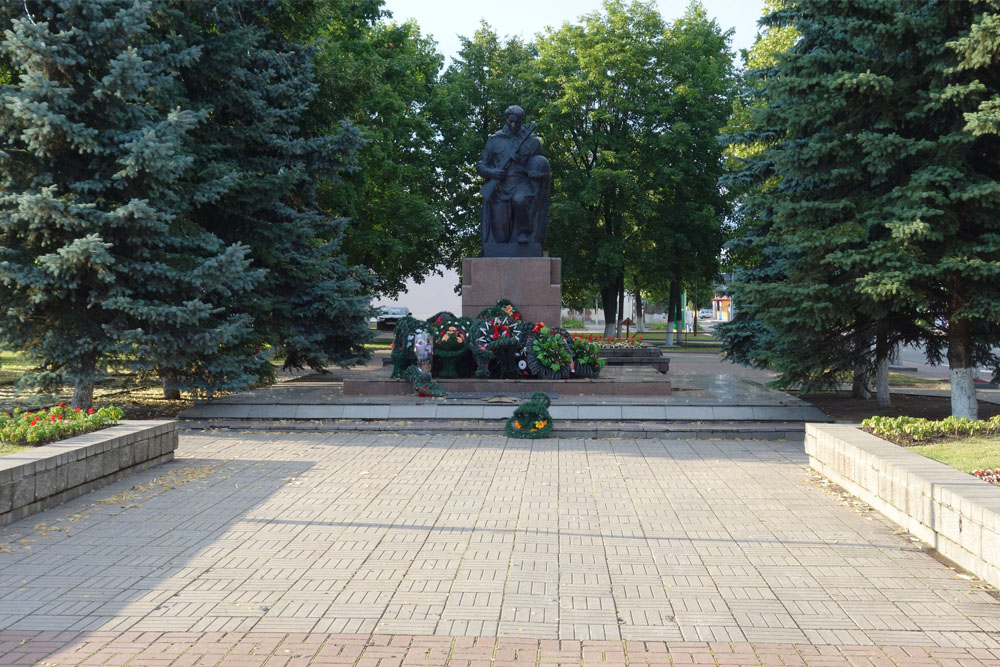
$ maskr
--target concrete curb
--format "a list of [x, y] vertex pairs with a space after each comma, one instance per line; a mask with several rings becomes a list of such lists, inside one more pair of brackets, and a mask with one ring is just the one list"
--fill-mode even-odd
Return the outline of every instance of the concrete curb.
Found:
[[6, 525], [62, 503], [133, 473], [172, 459], [178, 444], [177, 421], [127, 421], [115, 426], [0, 457], [0, 525]]
[[[712, 440], [779, 440], [802, 441], [804, 434], [803, 424], [798, 422], [745, 423], [737, 422], [639, 422], [576, 422], [559, 420], [550, 434], [551, 438], [600, 438]], [[180, 428], [187, 430], [227, 429], [257, 431], [308, 431], [405, 434], [410, 435], [503, 435], [504, 420], [476, 420], [446, 421], [409, 420], [361, 421], [316, 419], [312, 420], [230, 420], [196, 419], [185, 421]]]
[[943, 464], [864, 432], [852, 425], [806, 423], [805, 448], [812, 467], [951, 560], [993, 585], [1000, 587], [1000, 488]]

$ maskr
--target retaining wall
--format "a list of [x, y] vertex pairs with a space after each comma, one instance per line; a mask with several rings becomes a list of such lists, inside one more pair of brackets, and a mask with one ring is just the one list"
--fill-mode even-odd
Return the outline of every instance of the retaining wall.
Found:
[[939, 462], [876, 437], [850, 425], [806, 424], [805, 448], [813, 468], [870, 505], [901, 527], [933, 547], [941, 554], [995, 586], [1000, 587], [1000, 488]]
[[177, 421], [127, 421], [115, 426], [0, 457], [0, 525], [6, 525], [40, 511], [57, 505], [133, 473], [172, 459], [178, 444]]

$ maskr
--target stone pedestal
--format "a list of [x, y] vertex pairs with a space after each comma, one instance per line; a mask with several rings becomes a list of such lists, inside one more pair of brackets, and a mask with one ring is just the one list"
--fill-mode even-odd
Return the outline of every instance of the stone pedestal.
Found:
[[561, 259], [546, 257], [485, 257], [464, 259], [462, 265], [462, 315], [473, 319], [482, 309], [495, 305], [498, 299], [509, 299], [527, 321], [542, 322], [550, 326], [559, 326], [561, 306]]

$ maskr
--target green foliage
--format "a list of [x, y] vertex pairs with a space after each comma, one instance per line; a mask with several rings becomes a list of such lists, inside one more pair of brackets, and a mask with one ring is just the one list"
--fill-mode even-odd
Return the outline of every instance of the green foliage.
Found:
[[0, 411], [0, 443], [8, 445], [40, 445], [60, 440], [117, 424], [123, 413], [121, 409], [114, 406], [108, 406], [96, 411], [92, 408], [86, 411], [79, 409], [70, 409], [61, 404], [56, 407], [30, 412], [22, 412], [18, 408], [9, 413]]
[[[774, 51], [762, 59], [735, 143], [737, 169], [723, 184], [745, 194], [740, 233], [730, 249], [745, 262], [730, 286], [739, 309], [736, 320], [716, 327], [731, 359], [780, 371], [779, 385], [818, 389], [834, 383], [841, 372], [870, 377], [873, 367], [897, 342], [922, 343], [933, 361], [947, 342], [952, 368], [969, 368], [974, 361], [996, 363], [988, 349], [998, 338], [996, 311], [1000, 303], [1000, 255], [997, 136], [969, 132], [967, 114], [996, 92], [996, 69], [980, 67], [982, 52], [959, 66], [960, 35], [968, 34], [977, 16], [972, 3], [943, 3], [915, 0], [900, 5], [873, 0], [846, 3], [802, 0], [780, 4], [764, 23], [784, 40], [792, 32], [798, 39], [786, 52]], [[927, 324], [932, 322], [944, 330], [943, 336]]]
[[316, 198], [317, 183], [349, 172], [361, 136], [348, 124], [328, 127], [309, 112], [318, 94], [312, 50], [283, 37], [282, 28], [295, 36], [280, 5], [263, 3], [249, 7], [239, 0], [185, 4], [196, 30], [193, 38], [203, 54], [198, 64], [184, 73], [185, 94], [199, 105], [213, 109], [208, 121], [195, 132], [198, 170], [223, 180], [227, 188], [216, 204], [199, 211], [198, 223], [227, 241], [247, 243], [253, 268], [266, 270], [255, 291], [233, 298], [231, 308], [252, 317], [254, 346], [271, 345], [288, 367], [310, 367], [321, 372], [327, 365], [349, 365], [370, 357], [363, 344], [369, 339], [369, 274], [345, 261], [341, 246], [346, 221], [319, 209]]
[[561, 324], [563, 328], [570, 329], [570, 328], [577, 329], [581, 329], [585, 328], [585, 324], [582, 320], [574, 318], [567, 318], [562, 320]]
[[987, 420], [976, 420], [963, 417], [950, 416], [942, 420], [930, 420], [912, 417], [894, 417], [874, 416], [862, 421], [862, 428], [872, 434], [899, 444], [922, 443], [947, 438], [990, 435], [1000, 434], [1000, 414]]
[[0, 44], [0, 61], [18, 64], [16, 73], [0, 91], [0, 262], [0, 338], [8, 348], [22, 350], [39, 361], [39, 369], [23, 378], [24, 382], [47, 388], [67, 382], [75, 387], [74, 406], [89, 407], [93, 383], [112, 365], [139, 358], [143, 367], [161, 374], [172, 384], [208, 392], [249, 386], [259, 360], [245, 348], [250, 339], [250, 318], [229, 305], [250, 292], [262, 275], [251, 268], [247, 249], [238, 237], [226, 241], [195, 221], [200, 212], [216, 207], [224, 189], [218, 178], [200, 171], [195, 154], [198, 132], [206, 126], [210, 110], [181, 94], [183, 73], [197, 67], [203, 52], [177, 35], [191, 28], [183, 16], [163, 2], [68, 0], [14, 8], [6, 6], [11, 20]]
[[504, 124], [503, 111], [513, 103], [521, 104], [531, 119], [537, 116], [528, 89], [536, 52], [534, 45], [515, 38], [504, 40], [484, 21], [471, 38], [461, 37], [461, 50], [439, 79], [430, 105], [431, 121], [441, 140], [435, 148], [438, 173], [438, 199], [449, 203], [442, 213], [447, 235], [447, 264], [458, 268], [462, 258], [480, 256], [480, 227], [481, 199], [479, 195], [480, 180], [475, 169], [488, 138]]
[[548, 246], [563, 259], [564, 286], [572, 293], [600, 292], [608, 322], [616, 321], [616, 297], [627, 283], [638, 291], [715, 273], [722, 218], [729, 209], [727, 195], [716, 186], [724, 163], [716, 135], [728, 119], [735, 82], [726, 36], [696, 3], [673, 26], [667, 26], [652, 3], [606, 1], [601, 11], [584, 16], [579, 25], [566, 24], [543, 35], [538, 42], [539, 60], [533, 73], [538, 120], [554, 175]]
[[605, 359], [599, 357], [600, 345], [579, 336], [574, 336], [572, 343], [572, 355], [575, 363], [579, 364], [596, 365], [602, 367], [607, 363]]
[[317, 93], [302, 123], [317, 133], [339, 133], [342, 120], [349, 120], [364, 138], [351, 171], [320, 182], [317, 201], [326, 213], [350, 219], [344, 231], [343, 250], [349, 264], [366, 266], [375, 276], [371, 287], [376, 294], [394, 296], [402, 290], [407, 279], [421, 280], [443, 261], [448, 242], [441, 216], [434, 159], [436, 139], [429, 107], [443, 59], [430, 38], [421, 35], [416, 23], [394, 24], [375, 0], [347, 3], [336, 0], [283, 0], [269, 24], [290, 41], [313, 45]]

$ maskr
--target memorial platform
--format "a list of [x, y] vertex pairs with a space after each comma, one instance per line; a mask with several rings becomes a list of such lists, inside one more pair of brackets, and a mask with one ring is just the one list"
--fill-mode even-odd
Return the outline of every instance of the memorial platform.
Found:
[[[672, 360], [679, 370], [667, 376], [646, 365], [605, 368], [601, 379], [617, 378], [642, 384], [648, 391], [631, 395], [568, 394], [569, 389], [585, 380], [569, 381], [549, 393], [551, 401], [550, 413], [556, 423], [551, 437], [715, 438], [802, 439], [805, 421], [830, 421], [821, 411], [794, 396], [771, 390], [753, 380], [754, 371], [745, 379], [719, 372], [733, 367], [720, 365], [716, 354], [689, 353]], [[328, 375], [303, 373], [272, 386], [216, 399], [195, 406], [181, 414], [188, 429], [231, 428], [258, 430], [308, 430], [366, 432], [454, 434], [502, 434], [504, 422], [533, 391], [545, 390], [524, 380], [478, 386], [471, 381], [442, 398], [418, 397], [409, 384], [394, 380], [395, 386], [408, 388], [405, 394], [349, 395], [344, 388], [359, 382], [385, 382], [391, 370], [382, 366], [381, 353], [368, 366], [334, 370]], [[671, 393], [658, 395], [651, 392], [666, 385]]]
[[[606, 367], [597, 378], [577, 378], [565, 380], [527, 379], [448, 378], [434, 378], [448, 393], [512, 394], [530, 394], [536, 392], [544, 392], [567, 396], [670, 396], [671, 385], [666, 375], [650, 367], [631, 369], [624, 369], [620, 367]], [[343, 394], [347, 396], [370, 396], [413, 395], [412, 382], [390, 378], [391, 366], [386, 366], [382, 373], [370, 378], [344, 379]]]

